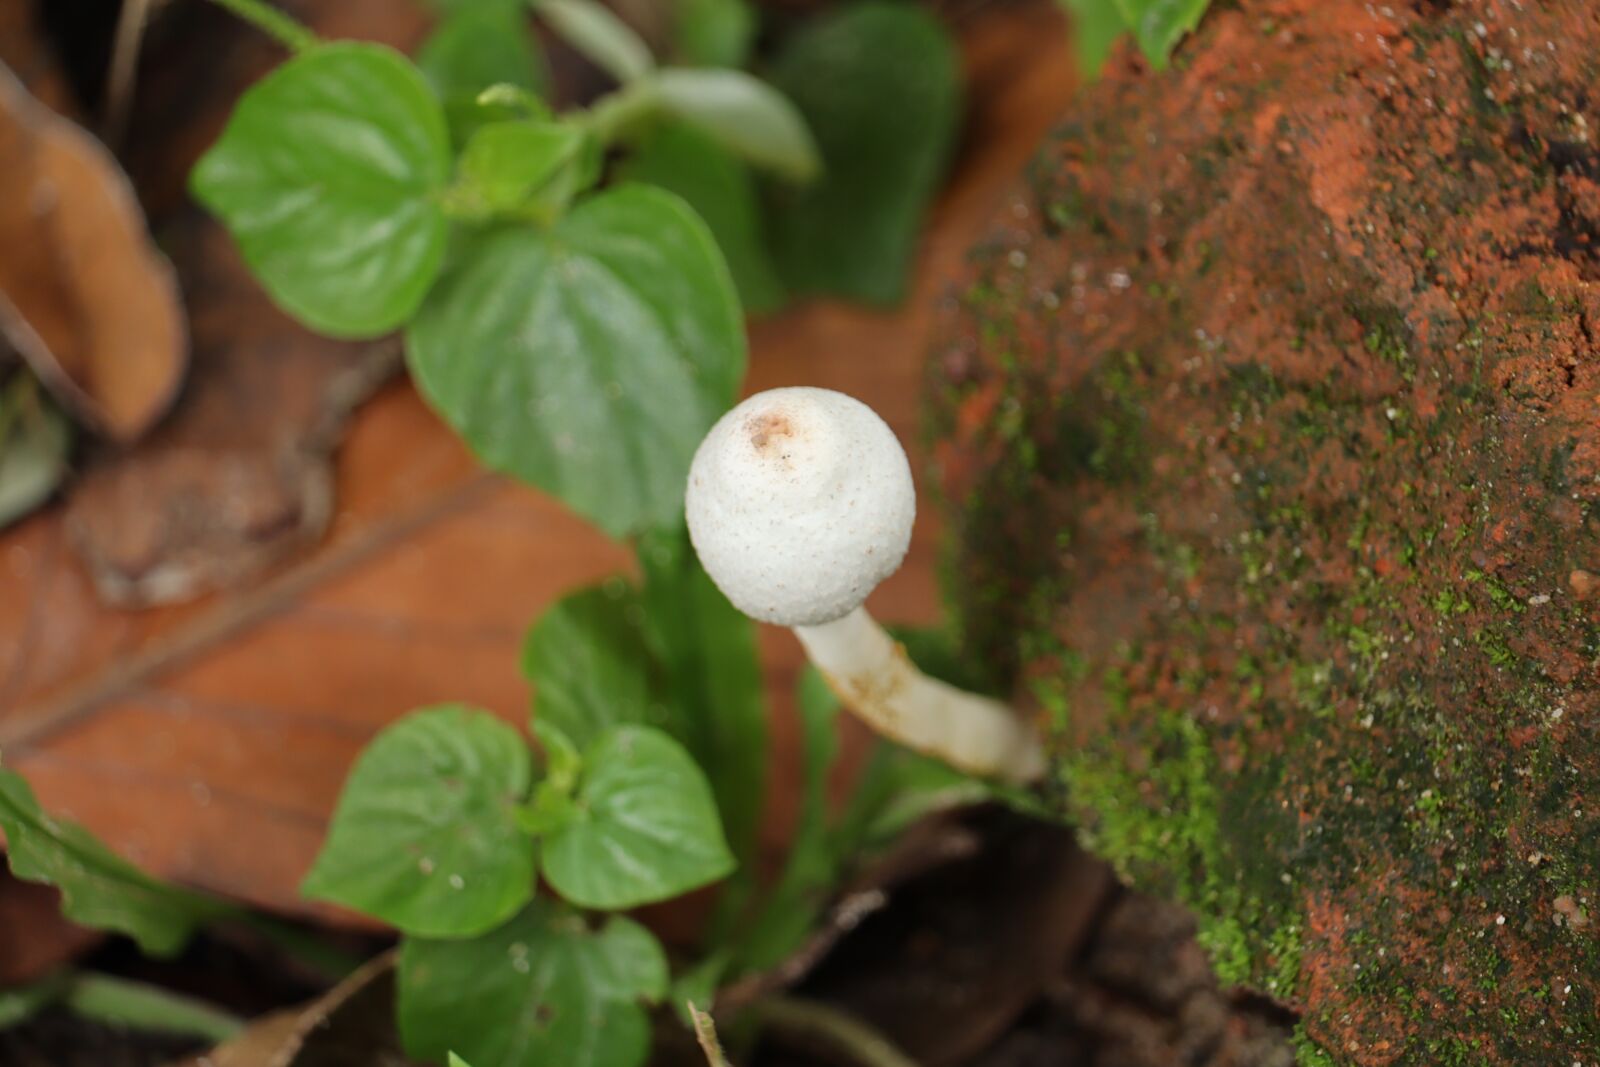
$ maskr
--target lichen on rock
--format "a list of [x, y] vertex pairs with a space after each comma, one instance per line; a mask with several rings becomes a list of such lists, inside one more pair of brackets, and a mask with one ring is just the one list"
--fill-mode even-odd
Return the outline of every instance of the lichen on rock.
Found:
[[1123, 67], [1082, 94], [975, 260], [931, 367], [936, 465], [952, 517], [951, 585], [973, 651], [1015, 673], [1054, 737], [1053, 801], [1132, 882], [1192, 906], [1218, 973], [1301, 1011], [1304, 1063], [1593, 1064], [1600, 1052], [1600, 515], [1600, 147], [1600, 10], [1584, 2], [1243, 0], [1214, 10], [1165, 75]]

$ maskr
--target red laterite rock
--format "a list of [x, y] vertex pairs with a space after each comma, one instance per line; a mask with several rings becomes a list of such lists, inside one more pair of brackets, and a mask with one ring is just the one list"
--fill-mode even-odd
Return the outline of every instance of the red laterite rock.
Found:
[[1595, 1064], [1600, 1043], [1600, 545], [1600, 8], [1577, 0], [1373, 3], [1350, 0], [1242, 0], [1215, 8], [1164, 74], [1122, 67], [1085, 92], [1041, 152], [975, 263], [931, 366], [937, 459], [956, 538], [953, 584], [973, 651], [1011, 668], [1053, 735], [1055, 802], [1134, 883], [1190, 904], [1219, 974], [1301, 1011], [1303, 1063]]

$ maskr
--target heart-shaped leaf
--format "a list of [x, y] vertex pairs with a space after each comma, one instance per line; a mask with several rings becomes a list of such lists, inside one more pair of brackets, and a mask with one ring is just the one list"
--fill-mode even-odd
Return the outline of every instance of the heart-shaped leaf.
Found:
[[553, 725], [580, 748], [591, 744], [607, 729], [617, 725], [648, 722], [659, 703], [652, 654], [643, 634], [643, 612], [635, 591], [619, 579], [565, 597], [546, 612], [530, 630], [523, 649], [523, 673], [534, 685], [537, 722]]
[[434, 937], [467, 937], [503, 923], [533, 896], [535, 850], [516, 823], [516, 811], [531, 783], [531, 762], [526, 744], [515, 730], [487, 713], [455, 705], [417, 711], [382, 731], [362, 753], [345, 783], [324, 848], [302, 886], [305, 895], [345, 905], [390, 923], [405, 932]]
[[750, 875], [765, 793], [767, 758], [767, 718], [754, 623], [733, 606], [709, 578], [681, 526], [673, 531], [656, 531], [640, 539], [639, 558], [646, 577], [643, 591], [647, 632], [666, 679], [666, 691], [673, 705], [673, 732], [711, 779], [729, 841]]
[[583, 201], [555, 226], [506, 228], [483, 235], [460, 251], [407, 331], [407, 358], [422, 392], [488, 464], [552, 493], [615, 536], [678, 521], [689, 462], [704, 433], [730, 404], [745, 365], [745, 340], [736, 292], [706, 225], [675, 196], [643, 186], [617, 186]]
[[679, 196], [706, 222], [727, 262], [746, 314], [759, 315], [778, 310], [786, 296], [765, 242], [756, 182], [747, 165], [706, 135], [679, 122], [661, 122], [637, 144], [617, 169], [622, 179], [655, 185]]
[[734, 868], [734, 859], [726, 844], [709, 783], [687, 752], [666, 734], [649, 727], [625, 726], [607, 731], [585, 751], [575, 818], [542, 839], [542, 870], [549, 883], [566, 899], [583, 907], [621, 909], [667, 899], [722, 878]]
[[226, 223], [264, 287], [285, 310], [318, 331], [337, 337], [368, 337], [388, 332], [406, 321], [421, 302], [441, 265], [447, 226], [437, 197], [449, 177], [450, 153], [445, 119], [437, 98], [416, 68], [399, 53], [371, 43], [339, 43], [314, 47], [287, 61], [244, 94], [220, 139], [196, 166], [191, 182], [196, 197]]
[[659, 944], [647, 930], [624, 917], [614, 916], [592, 930], [580, 914], [556, 902], [541, 898], [511, 921], [481, 937], [467, 940], [433, 941], [407, 938], [399, 959], [397, 1014], [403, 1039], [410, 1056], [438, 1062], [454, 1049], [478, 1067], [636, 1067], [646, 1059], [650, 1045], [649, 1021], [639, 1002], [657, 1001], [668, 989], [667, 962]]

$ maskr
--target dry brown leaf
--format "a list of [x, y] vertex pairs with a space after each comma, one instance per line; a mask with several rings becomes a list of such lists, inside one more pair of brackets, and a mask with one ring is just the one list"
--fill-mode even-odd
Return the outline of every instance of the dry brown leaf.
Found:
[[123, 443], [138, 437], [168, 409], [181, 383], [187, 361], [187, 339], [183, 309], [173, 269], [155, 249], [128, 180], [106, 148], [79, 127], [39, 104], [7, 68], [0, 67], [0, 182], [0, 330], [62, 404], [89, 428]]
[[406, 1067], [410, 1062], [399, 1052], [393, 1021], [393, 951], [369, 961], [326, 994], [307, 1005], [266, 1016], [217, 1048], [180, 1061], [171, 1067]]

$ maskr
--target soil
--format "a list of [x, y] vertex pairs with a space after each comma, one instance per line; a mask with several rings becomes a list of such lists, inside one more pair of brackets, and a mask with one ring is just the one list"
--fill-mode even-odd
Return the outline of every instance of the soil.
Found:
[[[1118, 886], [1104, 865], [1074, 845], [1072, 831], [995, 809], [977, 809], [922, 827], [895, 861], [852, 892], [879, 897], [867, 918], [843, 933], [788, 993], [843, 1010], [875, 1027], [924, 1067], [1291, 1067], [1291, 1016], [1269, 1003], [1223, 991], [1195, 939], [1195, 923], [1181, 907]], [[89, 967], [166, 984], [257, 1018], [314, 998], [321, 989], [259, 943], [228, 943], [207, 936], [170, 964], [142, 962], [128, 944], [114, 942], [87, 961]], [[165, 1035], [120, 1031], [51, 1008], [18, 1027], [0, 1030], [0, 1063], [10, 1067], [167, 1067], [198, 1051], [195, 1042]], [[398, 1061], [372, 1052], [393, 1043], [387, 1024], [392, 1008], [374, 1003], [382, 1024], [368, 1011], [330, 1020], [320, 1046], [304, 1063], [368, 1067]], [[775, 1028], [757, 1049], [741, 1049], [736, 1061], [749, 1067], [850, 1067], [854, 1062], [812, 1035]], [[662, 1067], [697, 1067], [704, 1062], [679, 1026], [662, 1012]], [[260, 1050], [228, 1063], [256, 1064]]]
[[[981, 1067], [1292, 1067], [1292, 1015], [1259, 999], [1234, 996], [1222, 989], [1195, 937], [1195, 922], [1183, 908], [1117, 885], [1101, 862], [1078, 849], [1070, 830], [990, 810], [971, 817], [985, 845], [971, 857], [941, 867], [895, 892], [890, 907], [866, 920], [800, 988], [801, 993], [838, 1004], [873, 1023], [923, 1067], [960, 1064]], [[1053, 966], [1031, 972], [1026, 991], [1006, 989], [1034, 954], [1021, 945], [1050, 945]], [[762, 1067], [801, 1067], [803, 1061], [778, 1057], [754, 1061]], [[1064, 927], [1070, 935], [1052, 944], [1052, 931]]]
[[932, 367], [938, 462], [959, 542], [951, 573], [974, 654], [1014, 667], [1057, 742], [1052, 800], [1136, 886], [1195, 908], [1200, 937], [1220, 975], [1302, 1012], [1301, 1063], [1590, 1064], [1600, 1052], [1595, 897], [1600, 881], [1600, 671], [1600, 521], [1600, 343], [1600, 152], [1595, 151], [1600, 10], [1580, 2], [1245, 0], [1215, 7], [1165, 75], [1123, 62], [1071, 110], [975, 259]]

